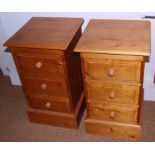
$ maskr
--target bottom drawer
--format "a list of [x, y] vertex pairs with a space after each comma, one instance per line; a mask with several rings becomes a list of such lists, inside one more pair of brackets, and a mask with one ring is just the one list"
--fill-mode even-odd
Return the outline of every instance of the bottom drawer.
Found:
[[88, 119], [88, 117], [85, 121], [86, 132], [88, 133], [100, 135], [106, 136], [105, 135], [116, 137], [119, 138], [136, 139], [138, 139], [137, 140], [141, 138], [141, 125], [137, 124], [122, 123], [118, 122], [105, 121], [93, 119]]
[[55, 99], [52, 97], [48, 96], [44, 97], [46, 96], [43, 96], [27, 95], [28, 100], [29, 102], [29, 106], [32, 108], [46, 110], [54, 111], [59, 112], [71, 112], [69, 105], [69, 101], [66, 100], [66, 101], [62, 99], [61, 100], [59, 99]]
[[105, 107], [104, 108], [97, 105], [93, 105], [91, 106], [90, 107], [90, 118], [104, 120], [116, 121], [120, 122], [135, 123], [137, 122], [137, 107], [131, 107], [117, 106], [113, 105]]

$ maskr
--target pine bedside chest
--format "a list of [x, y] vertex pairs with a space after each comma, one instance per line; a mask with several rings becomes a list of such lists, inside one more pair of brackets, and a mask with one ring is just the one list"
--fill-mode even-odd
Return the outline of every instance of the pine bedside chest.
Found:
[[82, 73], [80, 63], [80, 56], [72, 51], [75, 46], [81, 35], [81, 27], [83, 23], [83, 19], [79, 18], [58, 18], [34, 17], [8, 40], [4, 45], [10, 48], [14, 58], [21, 81], [24, 92], [29, 104], [28, 113], [29, 117], [32, 122], [55, 125], [72, 128], [77, 128], [80, 120], [80, 113], [82, 109], [83, 102], [84, 96], [83, 90]]
[[87, 109], [87, 116], [85, 122], [86, 132], [103, 135], [108, 135], [118, 137], [130, 139], [139, 139], [141, 136], [141, 123], [143, 96], [143, 82], [144, 64], [145, 56], [150, 56], [150, 22], [146, 21], [122, 20], [99, 20], [91, 20], [74, 50], [74, 52], [80, 52], [83, 74], [85, 92]]

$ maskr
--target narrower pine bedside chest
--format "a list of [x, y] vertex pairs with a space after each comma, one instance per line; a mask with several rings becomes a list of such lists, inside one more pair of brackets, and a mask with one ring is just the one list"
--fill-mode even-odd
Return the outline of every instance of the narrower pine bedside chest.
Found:
[[83, 74], [84, 84], [87, 107], [87, 116], [85, 122], [86, 132], [91, 133], [102, 135], [107, 135], [131, 139], [139, 139], [141, 136], [141, 124], [143, 96], [143, 85], [144, 63], [145, 57], [150, 55], [150, 21], [119, 20], [91, 20], [73, 52], [80, 52]]
[[80, 113], [82, 109], [83, 101], [84, 97], [83, 88], [82, 75], [80, 63], [80, 56], [72, 52], [75, 46], [81, 35], [81, 27], [83, 23], [83, 19], [79, 18], [58, 18], [34, 17], [29, 21], [16, 33], [3, 45], [10, 47], [16, 64], [17, 68], [22, 84], [23, 89], [29, 105], [28, 112], [29, 117], [32, 122], [55, 125], [72, 128], [77, 128], [80, 120]]

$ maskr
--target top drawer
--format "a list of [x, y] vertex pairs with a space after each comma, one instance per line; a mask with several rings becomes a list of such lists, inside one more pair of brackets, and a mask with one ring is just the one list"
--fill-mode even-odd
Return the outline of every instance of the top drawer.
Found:
[[111, 59], [110, 56], [104, 58], [102, 54], [102, 57], [100, 58], [94, 58], [84, 57], [83, 59], [84, 65], [85, 77], [88, 78], [95, 80], [106, 80], [110, 81], [111, 80], [129, 82], [135, 82], [139, 83], [140, 82], [140, 78], [141, 66], [142, 62], [141, 61], [131, 60], [117, 59], [115, 57], [116, 56], [111, 56]]
[[20, 49], [14, 51], [14, 54], [19, 70], [22, 75], [23, 76], [28, 77], [45, 78], [56, 79], [60, 78], [65, 75], [65, 64], [63, 52], [62, 54], [55, 52], [48, 53], [38, 49], [33, 50], [31, 49], [24, 49], [18, 50]]

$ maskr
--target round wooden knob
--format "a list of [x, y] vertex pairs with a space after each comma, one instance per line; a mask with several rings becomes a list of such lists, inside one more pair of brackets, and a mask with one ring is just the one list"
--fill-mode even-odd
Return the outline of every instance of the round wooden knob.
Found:
[[42, 63], [41, 62], [37, 62], [35, 65], [37, 69], [38, 67], [38, 69], [42, 67]]
[[45, 83], [41, 84], [41, 88], [44, 89], [48, 88], [47, 87], [47, 85], [48, 84]]
[[111, 99], [114, 99], [115, 97], [115, 92], [111, 92], [109, 95], [110, 100]]
[[110, 114], [110, 118], [114, 118], [115, 116], [115, 112], [112, 111]]
[[63, 62], [58, 62], [58, 65], [63, 65]]
[[114, 75], [114, 70], [112, 69], [111, 68], [108, 72], [108, 76], [111, 77], [115, 76]]
[[45, 106], [46, 108], [50, 108], [51, 107], [51, 103], [50, 102], [46, 102]]
[[113, 132], [113, 130], [114, 129], [110, 128], [106, 131], [111, 132]]

